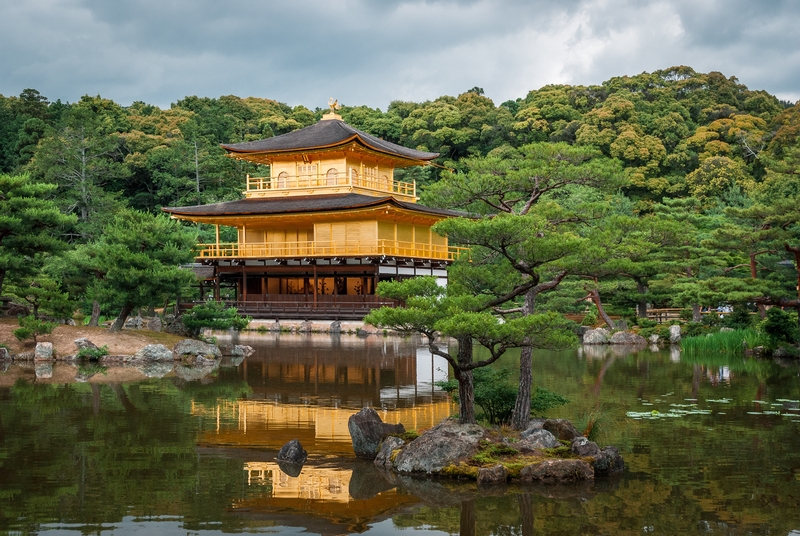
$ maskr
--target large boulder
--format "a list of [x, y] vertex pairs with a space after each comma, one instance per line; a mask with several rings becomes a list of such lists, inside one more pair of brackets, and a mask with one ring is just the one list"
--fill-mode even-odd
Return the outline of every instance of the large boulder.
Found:
[[609, 331], [604, 328], [598, 328], [596, 329], [591, 329], [585, 332], [583, 336], [583, 344], [587, 345], [602, 344], [607, 344], [609, 340]]
[[460, 424], [456, 421], [448, 419], [426, 432], [406, 446], [396, 457], [394, 461], [394, 469], [401, 473], [433, 473], [441, 471], [446, 466], [457, 463], [475, 455], [479, 448], [479, 441], [485, 437], [486, 430], [477, 424]]
[[557, 483], [566, 483], [594, 479], [594, 471], [591, 465], [582, 460], [572, 459], [550, 459], [533, 465], [529, 465], [522, 468], [520, 472], [520, 479], [524, 482], [541, 482], [546, 484]]
[[676, 344], [681, 342], [681, 325], [674, 325], [669, 327], [670, 335], [670, 344]]
[[548, 431], [554, 435], [557, 439], [571, 442], [575, 437], [582, 437], [582, 435], [572, 424], [569, 420], [563, 419], [547, 419], [543, 425], [543, 429]]
[[550, 432], [541, 428], [532, 431], [531, 433], [524, 437], [517, 443], [512, 446], [524, 454], [537, 450], [548, 448], [556, 448], [562, 446], [556, 437]]
[[217, 345], [220, 351], [222, 356], [242, 357], [244, 358], [248, 357], [254, 353], [255, 351], [252, 346], [244, 345], [235, 345], [228, 343], [221, 343]]
[[176, 344], [173, 349], [174, 359], [188, 359], [193, 361], [192, 358], [199, 357], [207, 359], [213, 359], [221, 357], [221, 352], [217, 346], [193, 339], [184, 339]]
[[146, 325], [146, 329], [151, 331], [160, 332], [163, 330], [163, 322], [159, 316], [154, 316], [148, 319]]
[[595, 460], [593, 464], [595, 474], [600, 475], [608, 475], [622, 471], [624, 468], [624, 461], [617, 448], [613, 447], [605, 447], [595, 456]]
[[405, 429], [402, 424], [392, 425], [383, 422], [374, 409], [366, 407], [357, 413], [351, 416], [348, 421], [348, 427], [351, 437], [355, 454], [359, 457], [374, 460], [384, 439], [393, 434], [401, 434], [405, 433]]
[[505, 484], [508, 479], [508, 471], [501, 463], [492, 467], [481, 468], [478, 470], [477, 483], [479, 485], [490, 485]]
[[601, 451], [597, 444], [584, 437], [580, 436], [573, 439], [571, 443], [571, 451], [578, 456], [587, 457], [591, 456], [594, 457], [600, 455]]
[[34, 360], [51, 360], [54, 358], [53, 353], [53, 344], [49, 342], [37, 342], [34, 353]]
[[161, 344], [149, 344], [137, 351], [134, 355], [134, 359], [146, 361], [173, 361], [175, 358], [175, 353], [167, 347]]
[[298, 464], [302, 464], [306, 461], [308, 456], [306, 451], [297, 439], [293, 439], [282, 446], [277, 455], [277, 461]]
[[620, 331], [613, 334], [609, 340], [609, 344], [620, 345], [641, 345], [643, 346], [647, 344], [647, 340], [643, 337], [634, 333], [626, 331]]
[[377, 466], [390, 471], [393, 467], [392, 456], [395, 450], [402, 448], [405, 444], [404, 440], [395, 436], [389, 436], [383, 441], [373, 463]]

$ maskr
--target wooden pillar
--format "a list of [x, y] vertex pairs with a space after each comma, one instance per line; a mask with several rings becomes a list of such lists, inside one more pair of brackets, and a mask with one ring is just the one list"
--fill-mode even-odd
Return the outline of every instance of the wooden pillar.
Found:
[[317, 267], [316, 263], [313, 266], [313, 281], [314, 279], [313, 286], [314, 286], [313, 291], [313, 301], [315, 308], [317, 305], [318, 281]]
[[218, 270], [218, 266], [214, 265], [214, 301], [220, 301], [220, 275]]
[[262, 300], [263, 300], [267, 299], [265, 297], [267, 293], [267, 285], [266, 276], [262, 276], [261, 281], [262, 283], [261, 288]]
[[200, 281], [199, 284], [199, 288], [200, 300], [203, 301], [204, 301], [204, 285], [202, 281]]
[[242, 267], [242, 301], [246, 302], [247, 300], [247, 282], [246, 267], [244, 264]]
[[220, 256], [220, 235], [219, 224], [215, 224], [215, 256], [218, 257]]

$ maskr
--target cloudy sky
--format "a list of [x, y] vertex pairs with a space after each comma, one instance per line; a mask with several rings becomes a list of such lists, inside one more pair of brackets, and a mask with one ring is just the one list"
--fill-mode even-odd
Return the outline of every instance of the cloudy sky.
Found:
[[701, 72], [720, 71], [753, 89], [764, 89], [792, 103], [800, 98], [800, 2], [792, 0], [347, 0], [0, 0], [0, 95], [16, 95], [30, 86], [50, 98], [73, 102], [85, 94], [99, 94], [125, 105], [138, 100], [164, 107], [187, 95], [216, 97], [229, 94], [270, 98], [294, 105], [323, 108], [331, 96], [348, 105], [364, 104], [385, 109], [391, 100], [427, 100], [479, 86], [497, 103], [523, 96], [529, 91], [551, 83], [596, 84], [612, 77], [686, 64]]

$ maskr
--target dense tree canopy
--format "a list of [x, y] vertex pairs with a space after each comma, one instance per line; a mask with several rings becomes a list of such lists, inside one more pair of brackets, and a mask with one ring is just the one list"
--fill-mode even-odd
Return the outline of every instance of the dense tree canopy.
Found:
[[[399, 170], [396, 177], [419, 182], [425, 203], [466, 209], [488, 217], [470, 222], [447, 222], [440, 228], [455, 242], [473, 246], [472, 266], [454, 265], [452, 277], [471, 293], [486, 297], [497, 310], [524, 308], [526, 292], [559, 276], [558, 283], [535, 296], [536, 311], [583, 312], [589, 299], [612, 315], [633, 316], [648, 306], [692, 307], [698, 320], [700, 307], [740, 302], [789, 307], [798, 307], [798, 207], [800, 203], [800, 105], [781, 101], [766, 92], [745, 87], [735, 77], [678, 66], [650, 73], [615, 77], [597, 85], [549, 85], [497, 105], [478, 87], [425, 102], [392, 101], [384, 111], [352, 103], [339, 111], [345, 120], [359, 129], [406, 146], [441, 153], [434, 166]], [[253, 140], [278, 135], [313, 124], [325, 111], [258, 98], [187, 96], [164, 110], [140, 101], [124, 107], [100, 96], [86, 96], [74, 103], [51, 102], [33, 88], [14, 96], [0, 96], [0, 221], [0, 287], [11, 278], [14, 296], [39, 302], [48, 292], [86, 305], [103, 296], [105, 312], [113, 315], [146, 299], [123, 299], [125, 285], [98, 268], [79, 270], [121, 232], [119, 220], [158, 213], [161, 207], [216, 202], [241, 198], [245, 173], [264, 173], [257, 166], [226, 157], [219, 144]], [[171, 240], [182, 254], [158, 261], [170, 266], [189, 256], [189, 240]], [[172, 236], [176, 229], [154, 223], [152, 233]], [[113, 299], [94, 282], [117, 285]], [[68, 262], [56, 257], [72, 247]], [[122, 256], [115, 261], [134, 270]], [[186, 290], [176, 283], [168, 292]]]

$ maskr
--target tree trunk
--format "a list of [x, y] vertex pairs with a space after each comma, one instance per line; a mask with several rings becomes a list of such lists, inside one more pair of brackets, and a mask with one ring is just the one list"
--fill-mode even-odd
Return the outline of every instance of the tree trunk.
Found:
[[[751, 252], [749, 255], [749, 263], [751, 275], [753, 279], [757, 279], [757, 264], [756, 259], [757, 253]], [[766, 308], [764, 304], [757, 304], [759, 315], [762, 320], [766, 318]]]
[[[459, 401], [460, 405], [459, 414], [459, 422], [463, 424], [475, 424], [476, 420], [474, 408], [474, 392], [473, 375], [472, 370], [465, 370], [460, 368], [454, 371], [459, 385]], [[458, 338], [458, 361], [460, 365], [465, 365], [472, 362], [472, 342], [471, 338]]]
[[702, 322], [701, 307], [699, 304], [692, 304], [692, 321], [695, 322]]
[[614, 321], [610, 317], [605, 311], [602, 305], [598, 290], [593, 288], [590, 292], [590, 296], [592, 300], [595, 304], [597, 308], [599, 314], [608, 327], [612, 330], [616, 328]]
[[92, 310], [90, 320], [88, 325], [93, 327], [97, 327], [99, 323], [99, 319], [101, 312], [100, 304], [97, 300], [93, 300], [92, 305]]
[[[530, 418], [530, 412], [532, 381], [532, 350], [530, 338], [526, 338], [521, 351], [519, 371], [519, 385], [511, 422], [512, 428], [521, 431], [527, 429]], [[535, 290], [531, 289], [525, 295], [525, 299], [522, 308], [522, 314], [525, 316], [533, 315], [536, 295]]]
[[110, 332], [116, 332], [120, 331], [123, 327], [128, 317], [134, 308], [133, 305], [125, 303], [122, 308], [122, 309], [112, 325], [109, 329]]
[[5, 269], [0, 269], [0, 296], [2, 296], [2, 292], [6, 271]]

